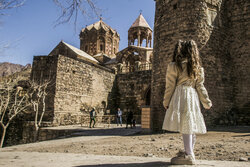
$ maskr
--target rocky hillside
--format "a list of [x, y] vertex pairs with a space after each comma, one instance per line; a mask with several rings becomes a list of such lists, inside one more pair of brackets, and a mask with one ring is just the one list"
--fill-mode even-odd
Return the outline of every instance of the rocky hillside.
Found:
[[29, 69], [31, 69], [31, 65], [29, 64], [28, 64], [25, 66], [18, 64], [14, 64], [7, 62], [3, 62], [5, 63], [0, 63], [0, 77], [8, 76], [13, 74], [19, 72]]

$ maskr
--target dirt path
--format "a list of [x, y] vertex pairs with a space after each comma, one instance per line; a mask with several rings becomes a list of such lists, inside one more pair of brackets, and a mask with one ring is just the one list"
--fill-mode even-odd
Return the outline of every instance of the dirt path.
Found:
[[[105, 155], [127, 156], [150, 157], [157, 157], [162, 158], [167, 157], [169, 158], [174, 156], [179, 150], [183, 148], [183, 145], [180, 134], [174, 133], [157, 134], [147, 135], [140, 134], [128, 135], [139, 131], [131, 129], [119, 128], [115, 128], [113, 129], [102, 129], [86, 130], [81, 134], [85, 136], [58, 140], [48, 141], [15, 147], [9, 147], [10, 150], [30, 152], [68, 153], [78, 153], [82, 154]], [[246, 159], [250, 158], [250, 127], [223, 127], [221, 128], [215, 128], [204, 135], [198, 135], [195, 150], [196, 159], [211, 160], [220, 160], [239, 161], [240, 158]]]
[[[184, 167], [187, 165], [171, 165], [169, 158], [148, 157], [126, 156], [119, 156], [97, 155], [82, 154], [68, 153], [54, 153], [22, 152], [0, 152], [0, 166], [3, 167], [63, 167]], [[217, 161], [197, 160], [195, 167], [250, 167], [250, 162], [223, 161]]]

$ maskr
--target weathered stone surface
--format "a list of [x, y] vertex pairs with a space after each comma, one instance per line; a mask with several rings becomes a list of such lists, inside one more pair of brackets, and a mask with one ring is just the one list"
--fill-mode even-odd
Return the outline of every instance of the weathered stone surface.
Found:
[[117, 77], [117, 85], [119, 92], [119, 97], [117, 97], [119, 102], [119, 106], [124, 110], [132, 109], [134, 112], [134, 114], [141, 114], [141, 106], [144, 105], [150, 105], [151, 83], [151, 70], [147, 70], [143, 71], [138, 71], [130, 73], [122, 74], [118, 74]]
[[56, 82], [57, 64], [58, 60], [57, 56], [51, 57], [53, 56], [34, 56], [32, 67], [31, 76], [31, 80], [35, 81], [36, 82], [41, 83], [44, 81], [48, 80], [52, 83], [48, 86], [48, 89], [46, 99], [46, 110], [45, 115], [43, 119], [43, 121], [53, 121], [54, 109], [54, 102], [55, 92]]
[[213, 107], [210, 112], [203, 111], [207, 125], [211, 125], [218, 124], [219, 119], [233, 115], [233, 122], [240, 124], [249, 124], [249, 113], [250, 109], [249, 102], [250, 81], [249, 50], [249, 18], [249, 1], [245, 0], [231, 0], [227, 1], [223, 0], [202, 0], [180, 1], [175, 0], [169, 1], [164, 1], [156, 0], [156, 7], [154, 37], [154, 50], [152, 78], [152, 100], [153, 124], [153, 129], [157, 131], [161, 129], [165, 111], [162, 104], [163, 95], [165, 87], [165, 77], [167, 64], [172, 61], [172, 55], [174, 46], [179, 39], [186, 40], [192, 39], [196, 41], [200, 50], [201, 57], [205, 71], [205, 75], [206, 79], [205, 84], [213, 103]]
[[111, 58], [114, 58], [116, 53], [119, 51], [119, 45], [120, 37], [118, 33], [108, 25], [101, 20], [97, 22], [88, 26], [87, 27], [82, 29], [80, 35], [80, 49], [93, 56], [99, 53], [103, 53], [107, 55]]
[[[38, 77], [42, 75], [39, 74], [52, 73], [54, 83], [49, 93], [47, 100], [47, 108], [49, 108], [48, 113], [51, 113], [51, 116], [49, 120], [53, 120], [53, 125], [68, 124], [72, 124], [79, 123], [81, 113], [80, 110], [82, 104], [85, 103], [91, 107], [95, 107], [99, 112], [106, 108], [108, 97], [113, 85], [115, 75], [111, 70], [104, 67], [86, 62], [82, 60], [77, 60], [66, 56], [60, 55], [51, 56], [37, 57], [34, 58], [32, 76]], [[71, 118], [73, 120], [66, 120]]]

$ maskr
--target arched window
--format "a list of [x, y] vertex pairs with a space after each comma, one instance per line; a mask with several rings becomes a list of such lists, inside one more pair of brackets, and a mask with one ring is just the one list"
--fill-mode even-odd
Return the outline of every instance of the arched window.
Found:
[[100, 51], [104, 51], [103, 46], [103, 44], [100, 44]]
[[104, 37], [100, 37], [99, 40], [99, 49], [101, 52], [105, 52], [105, 38]]
[[88, 52], [88, 45], [85, 45], [85, 52]]
[[113, 45], [113, 49], [114, 55], [117, 51], [116, 50], [117, 45], [117, 41], [115, 39]]
[[108, 48], [107, 52], [110, 56], [111, 55], [113, 50], [112, 51], [113, 42], [112, 44], [112, 39], [110, 38], [108, 38], [107, 45], [107, 50]]

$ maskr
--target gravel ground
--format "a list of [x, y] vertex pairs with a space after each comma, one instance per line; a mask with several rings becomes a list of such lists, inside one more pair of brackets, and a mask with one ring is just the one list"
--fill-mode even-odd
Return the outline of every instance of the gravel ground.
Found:
[[[177, 133], [154, 134], [148, 135], [138, 133], [127, 136], [119, 136], [121, 135], [128, 134], [133, 131], [132, 129], [118, 128], [114, 128], [112, 129], [88, 129], [76, 135], [83, 135], [86, 137], [75, 137], [71, 139], [67, 139], [49, 141], [39, 144], [29, 145], [29, 147], [19, 147], [15, 148], [15, 151], [35, 152], [64, 153], [75, 153], [99, 155], [133, 156], [144, 157], [157, 157], [161, 158], [168, 157], [168, 158], [172, 157], [181, 149], [183, 149], [183, 145], [181, 135]], [[243, 160], [247, 161], [250, 157], [250, 127], [221, 127], [219, 128], [214, 128], [204, 135], [197, 135], [197, 140], [195, 148], [195, 154], [197, 159], [210, 160], [223, 160], [236, 161]]]

